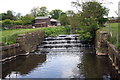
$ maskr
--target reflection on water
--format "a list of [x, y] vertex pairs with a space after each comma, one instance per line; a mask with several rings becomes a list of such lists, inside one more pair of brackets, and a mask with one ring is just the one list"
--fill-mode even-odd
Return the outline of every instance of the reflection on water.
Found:
[[13, 77], [14, 78], [18, 76], [16, 75], [25, 75], [30, 73], [30, 71], [34, 70], [36, 67], [46, 61], [46, 55], [38, 55], [34, 54], [36, 55], [30, 55], [25, 57], [19, 56], [21, 57], [17, 57], [17, 59], [9, 62], [7, 62], [2, 65], [2, 74], [3, 78], [6, 77]]
[[[41, 53], [42, 50], [38, 49], [38, 51], [34, 53], [31, 53], [31, 55], [25, 57], [25, 56], [18, 57], [17, 59], [9, 62], [4, 63], [3, 66], [3, 78], [102, 78], [107, 79], [111, 77], [114, 77], [114, 72], [112, 72], [112, 69], [110, 65], [108, 57], [103, 57], [97, 56], [95, 55], [95, 51], [94, 47], [86, 47], [88, 48], [82, 47], [59, 47], [55, 48], [56, 47], [52, 48], [43, 48], [43, 51], [47, 50], [46, 51], [48, 52]], [[77, 43], [76, 41], [75, 45]], [[61, 44], [60, 42], [59, 44]]]

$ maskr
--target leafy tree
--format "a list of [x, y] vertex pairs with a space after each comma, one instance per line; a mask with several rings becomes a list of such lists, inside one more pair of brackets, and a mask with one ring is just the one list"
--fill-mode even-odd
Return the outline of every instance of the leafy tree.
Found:
[[12, 20], [16, 20], [16, 18], [13, 14], [13, 11], [8, 10], [7, 13], [2, 13], [2, 20], [8, 19]]
[[21, 13], [17, 13], [16, 16], [16, 18], [17, 20], [21, 18]]
[[[104, 16], [107, 16], [108, 15], [108, 11], [110, 11], [105, 7], [103, 7], [101, 3], [95, 2], [86, 2], [81, 5], [82, 9], [81, 16], [83, 16], [83, 18], [88, 18], [92, 17], [98, 22], [99, 26], [103, 26], [104, 22]], [[101, 19], [102, 19], [102, 20], [101, 21]]]
[[48, 11], [46, 7], [44, 6], [42, 7], [41, 7], [38, 13], [38, 16], [47, 16], [48, 15]]
[[66, 11], [67, 16], [73, 16], [75, 14], [73, 10], [70, 10]]
[[14, 20], [14, 25], [23, 25], [24, 24], [22, 20], [16, 20], [15, 22]]
[[21, 21], [22, 20], [24, 25], [27, 25], [35, 23], [34, 22], [35, 17], [34, 19], [34, 17], [28, 14], [26, 15], [21, 17]]
[[69, 22], [72, 27], [79, 27], [80, 25], [80, 18], [79, 14], [73, 14], [72, 16], [68, 16]]
[[53, 9], [50, 13], [51, 17], [55, 19], [59, 19], [60, 16], [62, 12], [62, 10], [56, 9], [54, 11]]
[[31, 9], [31, 15], [35, 17], [37, 17], [37, 16], [39, 12], [39, 8], [37, 7], [33, 7], [35, 8]]
[[62, 25], [68, 25], [69, 24], [69, 20], [67, 14], [65, 13], [61, 13], [60, 17], [59, 18], [60, 21]]
[[5, 20], [4, 21], [3, 19], [2, 24], [3, 29], [5, 27], [10, 29], [11, 27], [12, 29], [13, 24], [13, 20], [7, 19]]
[[2, 13], [0, 13], [0, 22], [2, 19]]

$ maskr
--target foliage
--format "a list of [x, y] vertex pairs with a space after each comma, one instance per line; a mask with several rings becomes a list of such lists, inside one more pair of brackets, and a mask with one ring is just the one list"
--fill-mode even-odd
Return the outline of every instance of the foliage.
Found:
[[18, 34], [22, 34], [33, 31], [40, 30], [45, 30], [45, 35], [48, 36], [56, 36], [62, 34], [60, 35], [66, 34], [70, 34], [70, 31], [71, 27], [69, 26], [59, 26], [57, 27], [45, 27], [41, 28], [27, 29], [21, 29], [7, 30], [3, 30], [2, 33], [2, 42], [6, 44], [12, 44], [16, 43], [16, 39], [18, 35]]
[[48, 15], [48, 11], [46, 7], [44, 5], [43, 8], [42, 6], [38, 12], [38, 16], [47, 16]]
[[18, 21], [21, 17], [21, 13], [17, 13], [16, 16], [16, 18]]
[[8, 19], [12, 20], [16, 20], [16, 17], [12, 14], [15, 12], [8, 10], [7, 13], [3, 13], [1, 14], [2, 16], [2, 20]]
[[[120, 49], [119, 44], [120, 46], [120, 41], [118, 40], [119, 36], [118, 38], [119, 30], [119, 23], [106, 23], [105, 26], [107, 27], [103, 27], [98, 30], [109, 32], [107, 33], [110, 35], [110, 31], [112, 34], [112, 35], [113, 36], [109, 36], [109, 41], [110, 42], [118, 48]], [[108, 28], [108, 26], [109, 26], [109, 27]]]
[[39, 8], [37, 7], [33, 7], [35, 8], [31, 9], [31, 15], [35, 17], [37, 17], [39, 10]]
[[69, 22], [69, 24], [73, 27], [79, 27], [80, 25], [80, 18], [79, 14], [73, 14], [72, 16], [68, 16]]
[[10, 29], [13, 25], [13, 21], [9, 19], [4, 20], [2, 22], [2, 26], [5, 27], [9, 28]]
[[116, 38], [114, 37], [110, 37], [109, 41], [113, 44], [116, 44]]
[[56, 9], [54, 11], [53, 9], [50, 13], [51, 17], [55, 19], [59, 19], [60, 16], [62, 12], [62, 10]]
[[120, 48], [120, 43], [116, 44], [116, 46], [119, 50]]
[[64, 24], [64, 26], [69, 24], [69, 20], [67, 14], [66, 13], [62, 13], [59, 18], [59, 22], [60, 21], [63, 26]]
[[75, 14], [73, 10], [70, 10], [66, 11], [67, 16], [73, 16]]
[[48, 36], [56, 36], [62, 34], [60, 35], [66, 34], [70, 34], [71, 28], [70, 26], [60, 26], [58, 27], [46, 28], [44, 28], [45, 32], [45, 35]]
[[[85, 2], [87, 3], [83, 3], [82, 6], [82, 10], [81, 14], [84, 18], [88, 18], [92, 17], [97, 21], [100, 26], [104, 24], [105, 20], [103, 20], [105, 18], [103, 17], [108, 15], [108, 10], [105, 6], [104, 8], [101, 3], [95, 2]], [[101, 18], [102, 20], [100, 20]]]
[[28, 14], [26, 15], [21, 17], [21, 21], [22, 20], [24, 25], [26, 25], [33, 24], [35, 19], [35, 18], [31, 16]]
[[[79, 15], [83, 18], [81, 19], [90, 18], [91, 17], [95, 19], [95, 21], [97, 21], [99, 25], [99, 26], [103, 26], [103, 25], [107, 20], [107, 19], [103, 17], [108, 15], [108, 11], [109, 11], [106, 7], [102, 6], [102, 3], [94, 2], [86, 2], [81, 4], [78, 2], [74, 2], [71, 4], [73, 4], [77, 7], [78, 13], [79, 14], [81, 14]], [[82, 9], [79, 9], [80, 8]], [[82, 10], [82, 11], [81, 12], [81, 10]]]
[[92, 17], [89, 18], [80, 18], [82, 19], [80, 23], [81, 27], [80, 25], [80, 29], [94, 34], [94, 31], [95, 33], [98, 28], [99, 27], [97, 21]]
[[21, 20], [16, 20], [15, 22], [14, 20], [14, 25], [23, 25], [23, 21]]
[[89, 32], [87, 32], [82, 30], [80, 31], [79, 32], [80, 36], [80, 40], [87, 41], [91, 41], [92, 39], [93, 38], [91, 33]]

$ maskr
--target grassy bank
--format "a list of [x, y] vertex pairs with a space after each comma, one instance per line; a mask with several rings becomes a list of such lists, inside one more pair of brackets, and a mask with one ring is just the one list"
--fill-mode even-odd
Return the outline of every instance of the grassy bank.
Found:
[[[107, 31], [111, 36], [110, 36], [109, 40], [112, 44], [114, 44], [117, 48], [120, 48], [120, 40], [118, 41], [118, 34], [120, 34], [120, 28], [118, 27], [120, 23], [110, 23], [110, 24], [105, 24], [106, 25], [106, 27], [104, 27], [99, 30]], [[111, 31], [111, 34], [110, 34]], [[117, 42], [118, 41], [118, 42]]]
[[48, 27], [42, 28], [28, 29], [18, 29], [10, 30], [6, 30], [2, 31], [2, 41], [0, 39], [0, 42], [2, 42], [5, 44], [12, 44], [16, 43], [16, 41], [18, 34], [24, 34], [25, 33], [34, 31], [39, 30], [45, 30], [45, 35], [48, 36], [56, 36], [62, 34], [69, 34], [70, 32], [70, 26], [59, 26], [57, 27]]

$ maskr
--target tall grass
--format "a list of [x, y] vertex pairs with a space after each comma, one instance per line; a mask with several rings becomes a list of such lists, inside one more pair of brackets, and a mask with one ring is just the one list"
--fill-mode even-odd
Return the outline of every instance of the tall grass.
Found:
[[12, 44], [16, 43], [16, 41], [18, 34], [22, 34], [34, 31], [39, 30], [45, 30], [45, 36], [56, 36], [62, 34], [69, 34], [70, 32], [71, 27], [69, 26], [60, 26], [56, 27], [45, 27], [41, 28], [27, 29], [18, 29], [10, 30], [6, 30], [2, 31], [2, 37], [1, 35], [2, 40], [1, 38], [0, 42], [4, 42], [2, 43], [9, 45], [7, 44]]
[[106, 27], [100, 29], [106, 31], [111, 35], [109, 39], [109, 40], [112, 44], [116, 45], [117, 48], [120, 48], [120, 40], [117, 39], [120, 39], [120, 37], [117, 35], [120, 35], [120, 31], [119, 33], [120, 29], [119, 31], [120, 24], [119, 26], [120, 23], [109, 23], [111, 24], [106, 24]]

